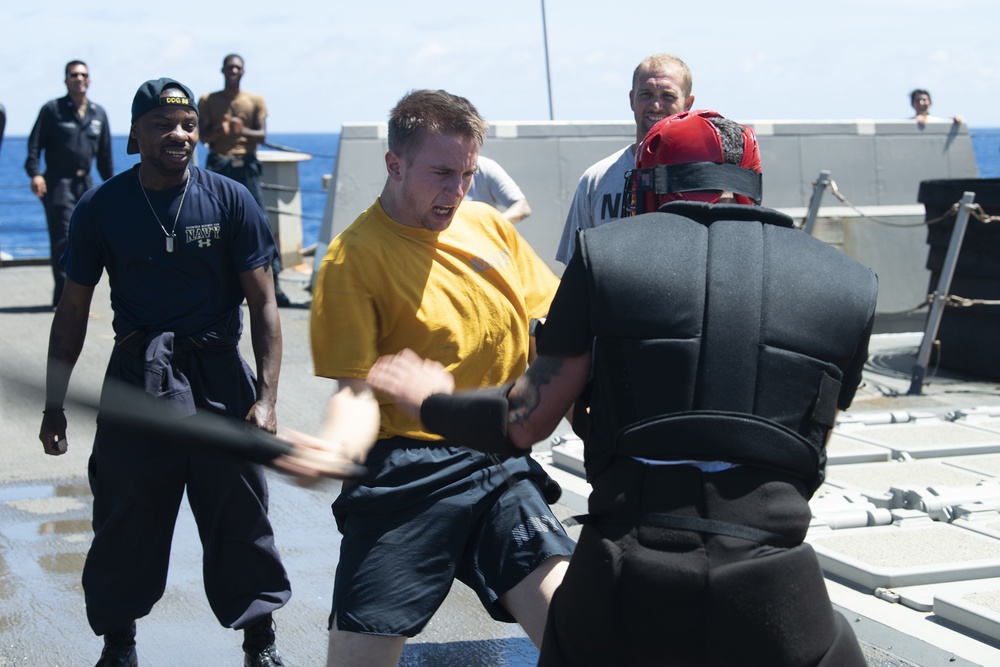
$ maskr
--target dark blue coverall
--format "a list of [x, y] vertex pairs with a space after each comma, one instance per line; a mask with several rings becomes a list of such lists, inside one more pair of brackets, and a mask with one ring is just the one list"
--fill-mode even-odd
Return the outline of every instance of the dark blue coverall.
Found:
[[[40, 174], [45, 178], [47, 191], [42, 200], [45, 211], [50, 243], [50, 258], [54, 280], [53, 307], [57, 304], [61, 295], [65, 279], [62, 256], [66, 248], [71, 215], [80, 197], [92, 187], [91, 166], [96, 156], [98, 172], [105, 181], [114, 174], [111, 146], [111, 135], [107, 115], [103, 108], [88, 100], [83, 117], [79, 116], [75, 102], [68, 96], [48, 101], [41, 109], [28, 139], [28, 152], [24, 167], [30, 179]], [[40, 158], [44, 151], [45, 171], [41, 169]]]

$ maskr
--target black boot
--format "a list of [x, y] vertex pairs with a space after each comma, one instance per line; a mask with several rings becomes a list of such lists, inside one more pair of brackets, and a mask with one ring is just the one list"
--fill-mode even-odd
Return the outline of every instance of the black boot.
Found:
[[107, 633], [103, 636], [105, 645], [100, 658], [95, 667], [137, 667], [138, 663], [137, 658], [135, 638], [136, 632], [136, 626], [134, 622], [125, 628]]
[[244, 628], [244, 634], [243, 649], [245, 653], [244, 667], [283, 667], [284, 665], [276, 650], [274, 624], [270, 613]]

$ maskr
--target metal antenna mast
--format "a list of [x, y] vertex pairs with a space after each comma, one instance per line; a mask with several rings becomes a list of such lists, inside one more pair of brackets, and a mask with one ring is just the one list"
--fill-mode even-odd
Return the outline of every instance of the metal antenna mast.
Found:
[[549, 113], [550, 120], [554, 120], [553, 104], [552, 99], [552, 91], [549, 60], [549, 53], [547, 37], [547, 31], [545, 5], [545, 0], [541, 0], [543, 31], [543, 38], [545, 57], [545, 64], [547, 85]]

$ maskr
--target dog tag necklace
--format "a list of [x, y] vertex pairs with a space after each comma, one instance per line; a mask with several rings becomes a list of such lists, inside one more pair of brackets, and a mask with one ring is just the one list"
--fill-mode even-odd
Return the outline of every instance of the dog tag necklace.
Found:
[[174, 250], [174, 241], [176, 228], [186, 195], [187, 190], [190, 182], [190, 171], [186, 169], [185, 176], [185, 184], [172, 228], [170, 232], [165, 229], [150, 201], [141, 180], [141, 171], [136, 172], [139, 183], [145, 199], [154, 217], [166, 236], [165, 244], [167, 253], [172, 253]]

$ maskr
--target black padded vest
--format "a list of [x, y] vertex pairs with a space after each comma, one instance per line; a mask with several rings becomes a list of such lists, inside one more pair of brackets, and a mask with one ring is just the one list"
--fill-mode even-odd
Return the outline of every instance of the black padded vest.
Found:
[[737, 205], [710, 205], [677, 202], [652, 213], [581, 233], [579, 248], [588, 274], [595, 347], [586, 466], [591, 481], [618, 455], [668, 460], [720, 460], [783, 471], [801, 478], [814, 490], [820, 483], [825, 465], [825, 442], [838, 408], [847, 408], [860, 381], [860, 366], [847, 378], [853, 360], [866, 353], [878, 287], [873, 273], [840, 251], [792, 227], [790, 218], [773, 210]]

